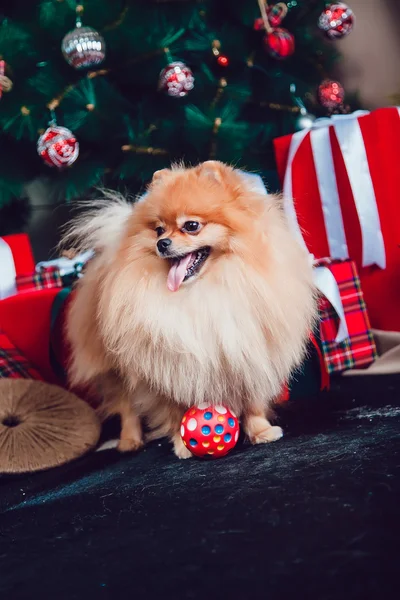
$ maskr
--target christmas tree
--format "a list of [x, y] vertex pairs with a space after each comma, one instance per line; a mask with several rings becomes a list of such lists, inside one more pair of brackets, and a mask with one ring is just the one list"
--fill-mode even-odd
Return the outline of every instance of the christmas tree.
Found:
[[[14, 0], [2, 8], [0, 33], [0, 151], [0, 209], [4, 219], [11, 206], [18, 207], [26, 183], [38, 177], [46, 178], [64, 201], [87, 195], [94, 186], [103, 185], [139, 193], [156, 169], [162, 168], [177, 160], [193, 163], [212, 158], [232, 163], [248, 170], [260, 172], [270, 182], [276, 181], [272, 145], [273, 138], [309, 125], [314, 115], [326, 115], [328, 110], [343, 109], [341, 90], [328, 88], [328, 102], [318, 103], [318, 87], [327, 78], [338, 55], [336, 44], [322, 32], [320, 17], [326, 7], [324, 0], [297, 0], [273, 5], [257, 0], [113, 0], [88, 0], [78, 4], [72, 0]], [[331, 37], [342, 35], [351, 29], [353, 18], [349, 9], [339, 4], [341, 12], [324, 20]]]

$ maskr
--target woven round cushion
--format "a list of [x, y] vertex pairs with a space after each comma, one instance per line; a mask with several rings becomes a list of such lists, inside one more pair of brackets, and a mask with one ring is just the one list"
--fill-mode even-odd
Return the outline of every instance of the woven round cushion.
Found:
[[100, 434], [100, 423], [93, 409], [73, 394], [57, 386], [35, 380], [0, 378], [0, 473], [17, 473], [37, 471], [60, 465], [79, 457], [97, 444]]

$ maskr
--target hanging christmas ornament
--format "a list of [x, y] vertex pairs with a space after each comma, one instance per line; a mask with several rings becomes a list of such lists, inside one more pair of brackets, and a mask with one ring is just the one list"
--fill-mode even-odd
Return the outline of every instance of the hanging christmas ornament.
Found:
[[5, 62], [4, 60], [0, 60], [0, 98], [2, 97], [2, 93], [11, 91], [13, 85], [11, 80], [5, 75]]
[[323, 30], [327, 37], [331, 39], [336, 39], [344, 37], [351, 32], [354, 26], [355, 18], [353, 11], [344, 3], [333, 3], [326, 6], [319, 19], [318, 25], [321, 30]]
[[267, 8], [267, 14], [269, 22], [272, 27], [279, 27], [286, 16], [288, 12], [288, 8], [286, 4], [282, 2], [280, 2]]
[[94, 29], [90, 27], [83, 27], [80, 14], [83, 12], [83, 7], [78, 4], [77, 9], [76, 28], [68, 33], [63, 39], [61, 47], [64, 57], [69, 64], [76, 69], [91, 68], [95, 67], [102, 63], [105, 58], [105, 43], [103, 37]]
[[288, 30], [281, 28], [274, 29], [264, 37], [264, 43], [269, 54], [275, 58], [282, 59], [289, 57], [295, 52], [295, 38]]
[[[266, 10], [268, 19], [271, 27], [279, 27], [284, 19], [288, 12], [288, 8], [286, 4], [282, 2], [280, 2], [271, 6], [266, 6]], [[257, 31], [265, 29], [263, 18], [257, 18], [254, 22], [253, 28]]]
[[267, 35], [264, 38], [264, 44], [269, 54], [275, 58], [283, 59], [293, 55], [295, 48], [295, 40], [293, 35], [287, 30], [283, 28], [273, 28], [269, 20], [268, 13], [268, 4], [263, 0], [258, 0], [262, 21]]
[[310, 113], [309, 113], [305, 107], [304, 107], [300, 109], [300, 113], [297, 119], [296, 120], [296, 129], [299, 130], [306, 129], [310, 129], [316, 119], [316, 117]]
[[176, 61], [169, 64], [160, 72], [158, 89], [173, 97], [184, 97], [193, 89], [195, 80], [191, 70], [184, 62]]
[[318, 94], [320, 103], [326, 108], [331, 111], [333, 111], [342, 107], [345, 95], [345, 92], [343, 87], [339, 82], [331, 80], [324, 80], [320, 85], [318, 89]]
[[310, 113], [308, 111], [301, 97], [297, 95], [297, 87], [295, 83], [291, 83], [289, 88], [292, 99], [294, 103], [299, 109], [299, 115], [296, 120], [295, 124], [296, 130], [310, 129], [316, 119], [316, 117]]
[[265, 29], [263, 19], [261, 18], [256, 18], [253, 25], [253, 29], [256, 31], [260, 31]]
[[68, 129], [64, 127], [58, 126], [54, 123], [50, 123], [48, 128], [39, 138], [37, 144], [37, 152], [48, 166], [55, 166], [59, 168], [70, 166], [75, 162], [79, 154], [79, 144], [73, 133]]
[[229, 66], [229, 59], [226, 55], [222, 54], [221, 54], [220, 50], [221, 44], [219, 40], [214, 40], [212, 43], [212, 51], [217, 60], [217, 64], [221, 67], [225, 68]]

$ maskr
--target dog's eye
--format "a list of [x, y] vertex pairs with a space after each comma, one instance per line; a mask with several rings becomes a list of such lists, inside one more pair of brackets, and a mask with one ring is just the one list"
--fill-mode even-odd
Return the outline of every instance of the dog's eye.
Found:
[[165, 231], [166, 230], [162, 227], [160, 226], [156, 228], [155, 231], [158, 237], [160, 237]]
[[190, 233], [194, 233], [199, 231], [201, 227], [200, 223], [196, 221], [188, 221], [184, 223], [182, 230], [184, 232]]

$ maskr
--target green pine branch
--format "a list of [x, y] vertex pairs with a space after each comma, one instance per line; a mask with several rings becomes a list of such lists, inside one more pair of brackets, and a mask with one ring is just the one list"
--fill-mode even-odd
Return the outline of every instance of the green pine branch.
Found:
[[[182, 158], [190, 162], [214, 158], [270, 174], [274, 171], [272, 138], [295, 131], [297, 115], [290, 89], [292, 82], [309, 108], [320, 115], [324, 112], [314, 101], [318, 85], [339, 58], [339, 45], [325, 41], [317, 27], [317, 19], [325, 4], [324, 0], [299, 0], [290, 2], [290, 10], [283, 24], [296, 37], [296, 51], [293, 57], [280, 61], [267, 55], [263, 40], [264, 32], [254, 31], [253, 24], [259, 13], [257, 1], [237, 2], [230, 0], [179, 1], [131, 0], [85, 0], [82, 23], [100, 31], [106, 42], [106, 60], [98, 68], [88, 72], [76, 71], [65, 62], [61, 52], [61, 43], [66, 33], [75, 27], [75, 0], [14, 0], [5, 10], [5, 18], [0, 26], [0, 55], [6, 62], [8, 76], [13, 80], [13, 89], [0, 99], [0, 147], [5, 153], [4, 167], [0, 167], [0, 205], [8, 203], [21, 194], [24, 183], [36, 177], [46, 176], [67, 200], [86, 194], [91, 187], [103, 183], [117, 187], [123, 184], [135, 192], [143, 187], [154, 171]], [[51, 116], [49, 108], [54, 108], [58, 123], [72, 129], [80, 144], [80, 156], [73, 166], [62, 172], [43, 165], [36, 152], [37, 137], [47, 127]], [[171, 60], [181, 60], [191, 68], [195, 77], [195, 88], [185, 98], [172, 98], [158, 90], [159, 73]], [[213, 49], [217, 40], [219, 52], [228, 57], [229, 65], [225, 68], [219, 66]]]

